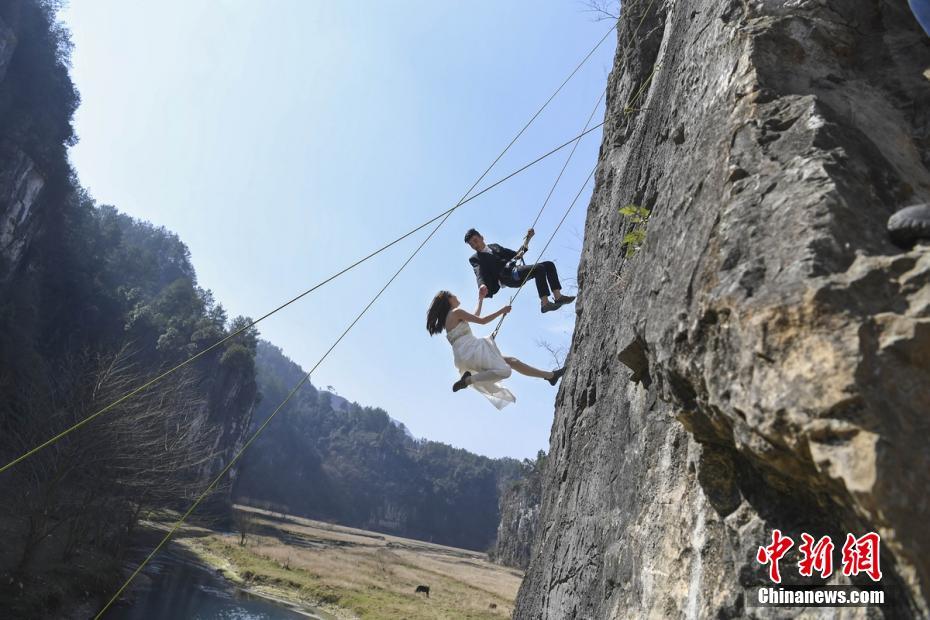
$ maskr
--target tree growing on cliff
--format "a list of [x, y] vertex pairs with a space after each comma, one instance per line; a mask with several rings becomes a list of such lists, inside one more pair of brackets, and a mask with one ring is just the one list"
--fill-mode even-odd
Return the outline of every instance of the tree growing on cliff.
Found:
[[645, 241], [650, 213], [650, 209], [634, 204], [629, 204], [619, 209], [620, 214], [629, 222], [632, 224], [632, 228], [623, 237], [622, 242], [625, 248], [625, 254], [628, 259], [635, 255]]
[[584, 4], [584, 12], [590, 13], [594, 21], [602, 21], [609, 20], [616, 21], [620, 17], [621, 4], [620, 0], [587, 0]]

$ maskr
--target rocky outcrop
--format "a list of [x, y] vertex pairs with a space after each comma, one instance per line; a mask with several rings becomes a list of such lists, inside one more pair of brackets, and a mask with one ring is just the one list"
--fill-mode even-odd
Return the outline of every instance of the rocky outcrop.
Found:
[[[0, 283], [17, 268], [29, 242], [36, 234], [32, 208], [45, 183], [44, 177], [37, 169], [32, 159], [15, 143], [3, 139], [0, 143]], [[17, 37], [12, 27], [0, 15], [0, 92], [12, 90], [11, 86], [4, 83], [8, 68], [17, 45]]]
[[494, 546], [489, 555], [492, 561], [509, 566], [525, 570], [529, 564], [539, 522], [542, 485], [542, 474], [546, 460], [545, 452], [540, 451], [535, 461], [525, 460], [522, 465], [521, 475], [517, 480], [510, 482], [502, 492], [499, 503], [501, 517]]
[[77, 101], [77, 95], [68, 76], [66, 63], [61, 56], [66, 36], [57, 26], [49, 28], [53, 7], [24, 0], [11, 0], [0, 4], [0, 288], [16, 285], [12, 281], [17, 269], [24, 263], [27, 250], [41, 231], [46, 220], [57, 216], [58, 205], [70, 190], [69, 169], [64, 148], [73, 140], [71, 117]]
[[501, 521], [499, 526], [495, 545], [490, 555], [492, 561], [505, 565], [526, 570], [529, 564], [532, 548], [539, 522], [540, 502], [539, 496], [533, 497], [526, 486], [518, 484], [507, 491], [501, 498]]
[[[255, 407], [259, 399], [256, 378], [254, 345], [249, 348], [233, 344], [214, 364], [209, 380], [210, 385], [205, 423], [211, 427], [212, 444], [208, 452], [214, 456], [204, 463], [203, 478], [206, 484], [219, 475], [242, 448], [249, 435], [249, 429]], [[233, 490], [239, 473], [239, 466], [235, 463], [228, 472], [228, 479], [224, 480], [219, 490], [205, 501], [203, 510], [225, 523], [232, 517]]]
[[37, 169], [34, 162], [23, 150], [8, 142], [0, 142], [0, 270], [0, 280], [14, 272], [21, 262], [27, 248], [37, 232], [39, 219], [33, 209], [45, 184], [45, 178]]
[[[930, 462], [930, 248], [898, 249], [888, 239], [884, 223], [900, 207], [930, 199], [930, 83], [922, 73], [930, 66], [930, 44], [904, 3], [879, 0], [694, 0], [685, 2], [624, 2], [616, 61], [608, 86], [608, 108], [595, 190], [588, 212], [579, 280], [578, 316], [566, 375], [557, 399], [536, 550], [518, 599], [515, 618], [766, 617], [771, 610], [748, 606], [755, 587], [769, 582], [755, 555], [776, 527], [799, 541], [800, 531], [832, 536], [841, 546], [846, 532], [879, 532], [887, 604], [880, 609], [850, 608], [848, 616], [922, 617], [930, 613], [930, 531], [926, 527]], [[618, 210], [629, 203], [651, 209], [642, 248], [630, 253], [621, 240], [633, 225]], [[796, 569], [786, 571], [786, 582], [799, 580]], [[798, 562], [793, 549], [782, 565]]]

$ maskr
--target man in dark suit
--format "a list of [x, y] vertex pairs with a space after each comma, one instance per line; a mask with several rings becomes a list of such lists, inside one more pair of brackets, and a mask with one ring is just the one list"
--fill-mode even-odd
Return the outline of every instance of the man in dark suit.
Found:
[[[562, 294], [556, 267], [550, 260], [532, 265], [520, 265], [519, 261], [528, 249], [528, 243], [534, 234], [534, 229], [529, 230], [522, 246], [516, 252], [496, 244], [486, 244], [483, 237], [474, 229], [470, 229], [465, 236], [465, 241], [476, 253], [468, 259], [475, 273], [479, 290], [479, 297], [492, 297], [502, 286], [518, 288], [528, 278], [534, 278], [540, 300], [542, 313], [549, 312], [574, 301], [575, 297]], [[550, 301], [550, 286], [554, 301]]]

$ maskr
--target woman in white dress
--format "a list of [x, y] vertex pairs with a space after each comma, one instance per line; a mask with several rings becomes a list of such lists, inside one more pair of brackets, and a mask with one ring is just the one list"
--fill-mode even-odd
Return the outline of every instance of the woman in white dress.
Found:
[[445, 331], [454, 353], [454, 362], [462, 377], [452, 385], [452, 391], [456, 392], [470, 386], [484, 395], [499, 410], [516, 400], [514, 395], [498, 382], [511, 376], [511, 369], [527, 376], [545, 379], [554, 387], [564, 372], [564, 368], [548, 371], [541, 370], [528, 365], [513, 357], [504, 357], [491, 337], [479, 338], [472, 334], [469, 323], [484, 325], [511, 311], [510, 305], [486, 316], [480, 316], [484, 296], [479, 294], [479, 302], [474, 314], [461, 309], [459, 299], [448, 291], [440, 291], [434, 298], [427, 315], [427, 329], [431, 336]]

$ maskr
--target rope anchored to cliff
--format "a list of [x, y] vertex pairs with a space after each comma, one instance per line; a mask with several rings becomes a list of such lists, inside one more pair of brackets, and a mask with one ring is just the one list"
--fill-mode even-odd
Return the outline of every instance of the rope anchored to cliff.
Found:
[[440, 213], [377, 249], [251, 322], [140, 386], [21, 455], [15, 459], [0, 467], [0, 474], [44, 449], [56, 443], [71, 433], [81, 428], [136, 395], [169, 376], [266, 319], [409, 237], [439, 220], [445, 221], [455, 210], [571, 144], [602, 125], [602, 123], [579, 135], [574, 137], [473, 195], [471, 193], [533, 123], [617, 27], [616, 22], [611, 27], [582, 59], [497, 156], [454, 206]]
[[[507, 305], [511, 306], [525, 285], [534, 275], [536, 268], [541, 262], [546, 250], [568, 216], [596, 170], [596, 166], [586, 179], [547, 241], [539, 255], [538, 259], [526, 273], [515, 293], [511, 297]], [[556, 178], [542, 206], [536, 216], [518, 252], [518, 258], [522, 262], [522, 258], [528, 248], [529, 239], [532, 237], [533, 231], [549, 201], [564, 172], [572, 158], [578, 145], [576, 141], [563, 166]], [[631, 99], [624, 107], [624, 115], [636, 110], [635, 105], [650, 84], [660, 65], [656, 65]], [[622, 58], [621, 66], [625, 65], [629, 50], [655, 1], [651, 0], [645, 10], [632, 35], [621, 53]], [[491, 335], [492, 340], [496, 338], [508, 314], [503, 314], [499, 320]], [[594, 107], [584, 127], [584, 132], [592, 120], [604, 96], [603, 92]]]
[[[585, 57], [494, 160], [491, 164], [455, 205], [403, 236], [405, 237], [439, 220], [427, 236], [374, 296], [306, 374], [250, 437], [240, 449], [177, 521], [152, 551], [134, 571], [96, 616], [95, 620], [100, 619], [154, 556], [162, 549], [204, 499], [239, 460], [247, 449], [254, 443], [281, 410], [310, 378], [313, 373], [354, 327], [457, 209], [490, 189], [574, 142], [576, 143], [580, 138], [602, 126], [603, 122], [589, 129], [474, 195], [470, 195], [490, 171], [590, 57], [616, 27], [615, 23]], [[0, 473], [26, 457], [86, 423], [104, 411], [102, 410], [64, 433], [1, 469]], [[333, 279], [390, 246], [384, 247], [329, 279]]]
[[[1, 474], [42, 450], [56, 443], [71, 433], [81, 428], [124, 402], [198, 359], [228, 341], [329, 283], [426, 227], [439, 220], [445, 221], [454, 211], [574, 143], [604, 124], [600, 123], [554, 148], [503, 177], [474, 194], [462, 199], [455, 205], [403, 234], [277, 307], [154, 378], [23, 454], [0, 468]], [[469, 191], [470, 193], [490, 170], [490, 166]]]

